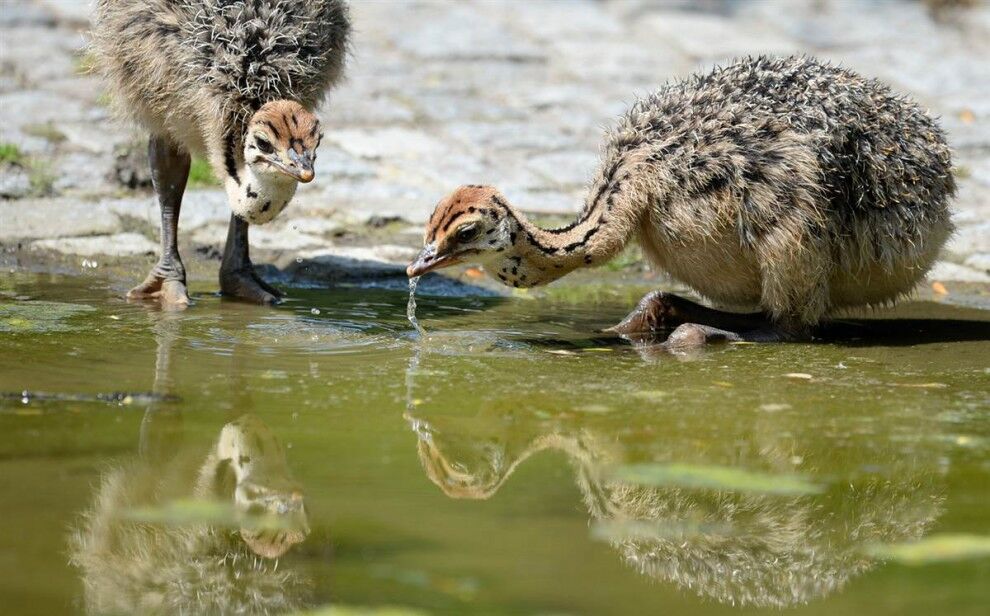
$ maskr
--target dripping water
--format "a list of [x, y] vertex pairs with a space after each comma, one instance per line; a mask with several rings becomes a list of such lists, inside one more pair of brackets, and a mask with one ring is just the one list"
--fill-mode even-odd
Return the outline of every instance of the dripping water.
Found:
[[416, 276], [409, 279], [409, 297], [407, 305], [407, 318], [420, 336], [425, 336], [426, 333], [424, 328], [420, 325], [416, 316], [416, 303], [415, 294], [420, 276]]

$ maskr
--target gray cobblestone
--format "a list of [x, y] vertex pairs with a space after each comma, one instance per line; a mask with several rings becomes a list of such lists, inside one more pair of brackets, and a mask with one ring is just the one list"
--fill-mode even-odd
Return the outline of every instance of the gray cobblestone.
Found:
[[0, 201], [0, 242], [14, 242], [22, 240], [113, 233], [120, 231], [120, 222], [117, 216], [107, 209], [98, 207], [96, 203], [81, 201], [69, 198], [60, 199], [25, 199]]
[[155, 254], [158, 246], [143, 235], [136, 233], [122, 233], [113, 235], [105, 235], [37, 240], [31, 243], [31, 248], [38, 250], [49, 250], [63, 254], [77, 255], [90, 257], [100, 255], [118, 257]]
[[[376, 216], [395, 217], [420, 225], [444, 193], [460, 183], [494, 183], [526, 210], [559, 214], [575, 212], [583, 204], [583, 188], [595, 169], [602, 130], [636, 98], [664, 82], [748, 52], [807, 53], [829, 59], [889, 82], [941, 116], [956, 153], [959, 189], [956, 205], [958, 228], [945, 257], [968, 272], [985, 273], [990, 233], [990, 56], [990, 3], [935, 21], [918, 1], [874, 2], [867, 0], [764, 0], [700, 3], [643, 0], [497, 1], [410, 0], [405, 2], [352, 2], [355, 37], [347, 81], [330, 95], [322, 114], [326, 132], [313, 185], [302, 186], [290, 209], [274, 224], [251, 235], [255, 243], [284, 253], [323, 248], [333, 232]], [[144, 234], [157, 227], [158, 213], [151, 195], [123, 195], [112, 177], [113, 149], [134, 136], [131, 128], [112, 122], [96, 77], [84, 74], [87, 2], [71, 0], [0, 0], [0, 141], [10, 143], [54, 173], [55, 199], [0, 200], [0, 242], [116, 234], [139, 222]], [[221, 189], [193, 189], [186, 196], [180, 225], [191, 241], [220, 244], [229, 214]], [[7, 198], [25, 193], [23, 176], [1, 178]], [[364, 259], [340, 254], [323, 259], [338, 264]], [[941, 274], [963, 275], [963, 269], [941, 268]], [[399, 242], [419, 234], [400, 234]]]

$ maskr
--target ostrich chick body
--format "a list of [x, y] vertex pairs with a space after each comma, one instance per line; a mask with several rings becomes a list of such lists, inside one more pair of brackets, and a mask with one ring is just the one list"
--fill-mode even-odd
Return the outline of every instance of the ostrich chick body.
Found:
[[267, 223], [286, 207], [299, 183], [313, 180], [313, 164], [321, 136], [318, 120], [311, 110], [323, 100], [326, 90], [341, 77], [350, 25], [344, 0], [98, 0], [94, 21], [93, 48], [117, 109], [150, 132], [149, 152], [153, 181], [162, 211], [162, 257], [143, 284], [130, 291], [129, 297], [159, 297], [169, 303], [188, 304], [184, 269], [177, 248], [177, 224], [192, 153], [203, 153], [224, 185], [233, 212], [221, 269], [221, 290], [226, 294], [268, 304], [277, 300], [279, 293], [256, 275], [248, 255], [247, 225]]
[[631, 239], [637, 238], [650, 262], [718, 305], [759, 307], [758, 313], [720, 312], [665, 293], [651, 293], [614, 331], [627, 335], [677, 328], [668, 338], [667, 345], [695, 344], [715, 338], [769, 340], [804, 336], [833, 309], [887, 303], [910, 291], [927, 272], [952, 229], [948, 203], [955, 190], [949, 152], [942, 131], [922, 109], [880, 83], [806, 57], [772, 58], [751, 58], [665, 86], [634, 105], [607, 136], [600, 166], [577, 221], [552, 231], [534, 226], [492, 187], [463, 186], [440, 202], [428, 223], [423, 252], [407, 269], [410, 277], [466, 260], [482, 262], [491, 275], [512, 286], [543, 285], [578, 267], [601, 264], [615, 256]]

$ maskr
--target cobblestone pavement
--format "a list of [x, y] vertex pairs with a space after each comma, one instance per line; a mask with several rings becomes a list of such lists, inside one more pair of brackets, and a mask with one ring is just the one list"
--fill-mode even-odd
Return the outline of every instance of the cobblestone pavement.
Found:
[[[317, 182], [304, 186], [288, 211], [273, 224], [252, 230], [252, 244], [277, 264], [328, 254], [360, 261], [402, 261], [419, 238], [421, 224], [441, 195], [462, 182], [498, 184], [512, 201], [532, 212], [569, 215], [580, 207], [584, 185], [595, 169], [602, 130], [636, 98], [665, 81], [747, 53], [811, 53], [885, 80], [940, 115], [954, 147], [960, 188], [955, 217], [959, 228], [934, 276], [943, 279], [990, 281], [990, 52], [990, 6], [932, 15], [919, 1], [820, 0], [661, 2], [633, 1], [363, 1], [352, 1], [355, 41], [346, 83], [332, 93], [323, 115], [327, 134], [320, 152]], [[85, 73], [88, 3], [81, 0], [0, 0], [0, 139], [7, 157], [0, 173], [0, 245], [12, 250], [124, 257], [154, 252], [158, 215], [149, 192], [126, 190], [117, 179], [115, 151], [141, 137], [110, 119], [97, 77]], [[219, 188], [196, 188], [187, 193], [181, 223], [183, 242], [214, 258], [224, 235], [228, 210]]]

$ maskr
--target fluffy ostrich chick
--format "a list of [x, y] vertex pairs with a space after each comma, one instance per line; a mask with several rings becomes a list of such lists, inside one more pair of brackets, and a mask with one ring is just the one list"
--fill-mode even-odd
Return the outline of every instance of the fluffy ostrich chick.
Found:
[[662, 292], [651, 293], [612, 331], [626, 335], [671, 330], [667, 346], [695, 345], [714, 339], [771, 341], [806, 337], [828, 313], [840, 308], [888, 303], [907, 293], [923, 278], [952, 230], [948, 203], [955, 190], [949, 151], [942, 130], [920, 107], [878, 82], [806, 57], [755, 57], [669, 84], [635, 104], [607, 135], [600, 166], [578, 219], [562, 228], [542, 229], [531, 223], [493, 187], [463, 185], [441, 201], [427, 224], [424, 249], [406, 271], [411, 277], [467, 260], [480, 263], [504, 284], [520, 287], [546, 284], [575, 269], [606, 263], [635, 237], [651, 263], [721, 307], [757, 307], [756, 313], [724, 312]]
[[321, 139], [320, 124], [313, 111], [342, 73], [350, 27], [346, 4], [341, 0], [98, 0], [94, 20], [93, 47], [116, 107], [150, 133], [149, 154], [153, 180], [162, 215], [162, 255], [145, 281], [130, 291], [128, 297], [157, 297], [170, 304], [188, 304], [185, 271], [177, 249], [177, 231], [181, 202], [189, 171], [191, 153], [204, 153], [225, 188], [232, 213], [220, 274], [222, 293], [260, 303], [274, 303], [281, 294], [257, 276], [248, 255], [248, 224], [268, 223], [286, 207], [300, 182], [310, 182], [314, 176], [315, 151]]

